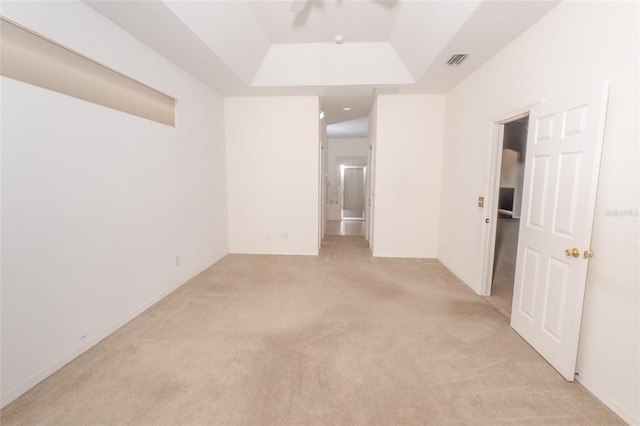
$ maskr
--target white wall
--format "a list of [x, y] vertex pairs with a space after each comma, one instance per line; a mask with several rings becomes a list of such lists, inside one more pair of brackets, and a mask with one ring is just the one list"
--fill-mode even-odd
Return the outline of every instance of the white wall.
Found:
[[341, 220], [342, 203], [343, 199], [338, 192], [341, 184], [339, 175], [340, 171], [336, 165], [340, 158], [349, 157], [360, 157], [361, 161], [357, 164], [353, 160], [348, 163], [352, 165], [359, 165], [366, 166], [366, 161], [368, 153], [368, 140], [365, 138], [328, 138], [328, 180], [329, 184], [328, 189], [327, 220]]
[[373, 255], [383, 257], [410, 257], [435, 258], [437, 254], [439, 211], [438, 203], [440, 198], [444, 128], [445, 95], [390, 95], [379, 96], [376, 103], [375, 132], [374, 137], [376, 145], [374, 174], [375, 184], [375, 216], [374, 233], [375, 243]]
[[319, 142], [320, 148], [319, 157], [319, 189], [320, 193], [319, 206], [320, 223], [319, 230], [318, 251], [319, 250], [326, 232], [327, 208], [327, 188], [328, 184], [327, 179], [328, 140], [327, 135], [327, 127], [326, 122], [323, 118], [319, 123]]
[[378, 107], [377, 97], [369, 113], [368, 119], [369, 133], [368, 131], [369, 145], [372, 147], [369, 160], [369, 178], [367, 181], [370, 187], [367, 189], [370, 200], [367, 219], [367, 236], [371, 253], [375, 252], [375, 236], [374, 232], [375, 226], [376, 194], [375, 192], [377, 165], [376, 167], [377, 155], [377, 145], [378, 121], [377, 115]]
[[2, 339], [1, 392], [4, 405], [227, 253], [223, 111], [222, 98], [81, 2], [3, 2], [2, 15], [178, 99], [178, 129], [2, 77]]
[[289, 254], [314, 255], [318, 253], [319, 199], [319, 98], [311, 96], [295, 97], [225, 98], [225, 118], [227, 165], [229, 236], [229, 248], [232, 253]]
[[488, 212], [476, 206], [478, 196], [487, 196], [488, 181], [487, 166], [488, 149], [493, 136], [492, 122], [495, 118], [543, 99], [552, 99], [607, 79], [611, 85], [592, 244], [595, 256], [590, 262], [577, 367], [579, 381], [628, 422], [640, 424], [639, 284], [639, 234], [638, 217], [607, 217], [607, 210], [638, 210], [639, 191], [638, 124], [638, 2], [564, 2], [554, 9], [540, 21], [447, 94], [447, 116], [442, 198], [439, 258], [476, 291], [480, 292], [481, 283], [483, 219]]

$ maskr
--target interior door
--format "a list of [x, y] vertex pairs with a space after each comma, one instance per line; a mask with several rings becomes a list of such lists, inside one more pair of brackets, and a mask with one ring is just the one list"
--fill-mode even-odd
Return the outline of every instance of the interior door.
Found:
[[591, 255], [590, 244], [608, 93], [608, 83], [536, 106], [531, 110], [526, 155], [522, 213], [520, 225], [511, 326], [569, 381], [574, 380], [578, 344], [588, 262]]

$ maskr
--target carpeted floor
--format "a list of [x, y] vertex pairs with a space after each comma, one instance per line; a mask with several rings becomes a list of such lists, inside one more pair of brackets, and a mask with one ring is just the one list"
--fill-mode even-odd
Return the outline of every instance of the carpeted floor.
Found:
[[509, 327], [507, 319], [483, 298], [477, 296], [436, 260], [370, 258], [363, 237], [327, 237], [320, 257], [229, 255], [1, 411], [1, 425], [30, 424], [81, 425], [367, 425], [484, 424], [621, 424], [620, 420], [578, 384], [566, 382]]

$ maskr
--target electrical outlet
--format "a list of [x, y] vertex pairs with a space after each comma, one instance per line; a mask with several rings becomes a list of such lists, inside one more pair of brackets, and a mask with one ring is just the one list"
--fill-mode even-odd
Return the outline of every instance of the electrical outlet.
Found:
[[176, 256], [175, 260], [176, 266], [180, 266], [180, 257], [178, 256]]

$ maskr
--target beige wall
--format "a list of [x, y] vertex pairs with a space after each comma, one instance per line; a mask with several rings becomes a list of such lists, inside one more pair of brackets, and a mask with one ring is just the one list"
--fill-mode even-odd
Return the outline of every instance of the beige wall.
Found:
[[593, 233], [592, 248], [597, 255], [590, 261], [577, 366], [578, 380], [628, 422], [640, 423], [639, 282], [639, 217], [612, 217], [607, 212], [611, 210], [637, 211], [639, 190], [638, 123], [638, 2], [564, 2], [447, 94], [447, 118], [444, 155], [439, 258], [476, 291], [480, 293], [485, 210], [476, 206], [478, 196], [487, 196], [488, 181], [487, 164], [488, 149], [493, 136], [492, 124], [495, 118], [544, 99], [552, 99], [608, 79], [611, 85]]
[[318, 253], [319, 223], [320, 154], [319, 101], [316, 96], [302, 97], [225, 98], [225, 114], [229, 250], [233, 253], [297, 254], [312, 255]]
[[2, 77], [2, 299], [1, 384], [2, 404], [6, 404], [226, 254], [227, 240], [223, 102], [220, 96], [81, 2], [2, 2], [3, 16], [178, 99], [178, 124], [175, 128]]
[[435, 258], [437, 254], [439, 211], [438, 203], [440, 198], [442, 151], [444, 125], [445, 95], [393, 95], [389, 96], [379, 96], [375, 105], [376, 111], [374, 123], [370, 130], [376, 145], [374, 170], [375, 190], [374, 256], [389, 257], [412, 257]]

